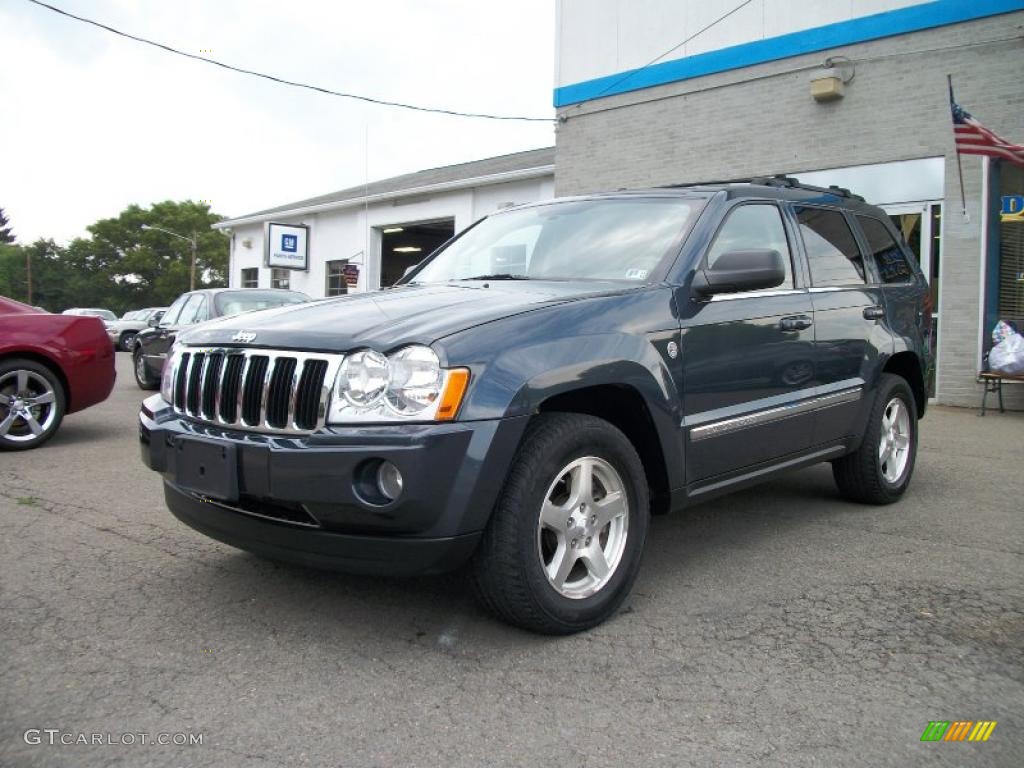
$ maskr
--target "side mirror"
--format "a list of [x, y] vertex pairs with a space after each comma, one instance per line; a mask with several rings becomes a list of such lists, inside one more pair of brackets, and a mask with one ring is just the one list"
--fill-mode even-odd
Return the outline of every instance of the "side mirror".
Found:
[[786, 272], [782, 255], [774, 249], [751, 249], [726, 252], [717, 258], [712, 268], [699, 269], [695, 275], [693, 285], [695, 291], [703, 296], [709, 296], [720, 293], [731, 293], [765, 289], [780, 286], [785, 280]]
[[154, 328], [159, 326], [163, 313], [155, 313], [151, 315], [147, 321], [147, 325]]
[[418, 267], [420, 263], [416, 263], [406, 268], [403, 272], [402, 276], [403, 280], [406, 277]]

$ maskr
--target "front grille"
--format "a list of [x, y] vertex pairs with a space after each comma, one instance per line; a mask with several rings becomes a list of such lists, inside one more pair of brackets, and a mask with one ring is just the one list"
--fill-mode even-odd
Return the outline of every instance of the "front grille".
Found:
[[176, 353], [171, 360], [173, 389], [171, 401], [177, 413], [203, 422], [248, 430], [290, 434], [308, 433], [324, 426], [330, 388], [343, 356], [338, 355], [269, 350], [247, 350], [232, 348], [187, 348]]

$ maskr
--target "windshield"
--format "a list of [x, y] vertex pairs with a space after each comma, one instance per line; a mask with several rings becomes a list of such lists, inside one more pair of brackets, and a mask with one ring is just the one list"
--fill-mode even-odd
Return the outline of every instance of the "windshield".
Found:
[[697, 201], [674, 198], [618, 199], [556, 203], [496, 214], [482, 221], [436, 255], [409, 278], [412, 283], [432, 283], [477, 278], [504, 279], [600, 279], [645, 281], [668, 254], [676, 252], [699, 207]]
[[113, 321], [117, 320], [117, 316], [112, 311], [103, 309], [93, 309], [88, 309], [79, 310], [80, 314], [88, 316], [95, 316], [105, 320]]
[[290, 291], [268, 291], [246, 290], [244, 291], [229, 291], [218, 293], [215, 298], [216, 316], [228, 316], [250, 311], [278, 307], [286, 305], [304, 303], [310, 301], [309, 297], [303, 293]]

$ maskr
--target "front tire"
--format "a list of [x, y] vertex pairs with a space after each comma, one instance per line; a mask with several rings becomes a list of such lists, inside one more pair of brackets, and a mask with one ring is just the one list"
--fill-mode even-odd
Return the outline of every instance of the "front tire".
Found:
[[137, 346], [133, 354], [133, 370], [135, 379], [139, 387], [144, 390], [156, 390], [159, 386], [159, 382], [150, 375], [143, 356], [141, 347]]
[[637, 575], [650, 517], [649, 494], [642, 462], [627, 437], [608, 422], [590, 415], [554, 413], [536, 416], [528, 428], [471, 566], [473, 585], [482, 604], [501, 619], [522, 628], [546, 634], [568, 634], [594, 627], [613, 615], [628, 594]]
[[867, 504], [885, 505], [897, 501], [907, 489], [915, 466], [918, 437], [918, 424], [916, 402], [908, 383], [901, 377], [891, 374], [882, 374], [863, 439], [857, 451], [833, 462], [833, 476], [841, 494], [849, 500]]
[[121, 334], [119, 341], [119, 346], [121, 350], [128, 352], [132, 352], [134, 345], [136, 336], [135, 332], [128, 331]]
[[53, 436], [59, 427], [66, 409], [66, 396], [62, 384], [51, 370], [36, 362], [23, 359], [13, 359], [0, 363], [0, 450], [26, 450], [39, 447]]

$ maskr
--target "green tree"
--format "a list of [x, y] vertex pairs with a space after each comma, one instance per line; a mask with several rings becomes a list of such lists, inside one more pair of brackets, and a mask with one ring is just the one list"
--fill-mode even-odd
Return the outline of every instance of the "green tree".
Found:
[[210, 227], [222, 218], [210, 211], [208, 205], [191, 201], [164, 201], [145, 208], [133, 204], [113, 218], [103, 219], [87, 227], [91, 237], [77, 238], [63, 248], [50, 240], [39, 240], [27, 246], [0, 245], [0, 294], [27, 301], [27, 260], [32, 264], [32, 303], [55, 312], [74, 306], [106, 307], [118, 313], [146, 306], [166, 306], [189, 287], [191, 248], [188, 242], [154, 230], [142, 230], [143, 224], [171, 231], [188, 238], [197, 235], [197, 288], [227, 285], [228, 239]]
[[5, 216], [3, 208], [0, 208], [0, 244], [9, 244], [15, 242], [15, 237], [12, 232], [10, 227], [8, 226], [9, 222], [8, 218]]

